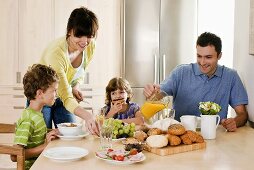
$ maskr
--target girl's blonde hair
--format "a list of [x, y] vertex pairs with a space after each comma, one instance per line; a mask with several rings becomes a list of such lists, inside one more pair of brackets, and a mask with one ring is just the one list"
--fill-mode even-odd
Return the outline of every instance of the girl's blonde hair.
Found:
[[132, 95], [132, 90], [130, 85], [128, 81], [126, 79], [119, 77], [120, 78], [114, 77], [116, 78], [112, 78], [109, 82], [106, 88], [106, 96], [105, 103], [106, 105], [110, 105], [111, 101], [112, 101], [111, 96], [111, 92], [114, 91], [119, 90], [117, 89], [124, 90], [127, 92], [128, 96], [127, 97], [127, 101], [125, 102], [129, 103], [130, 100], [133, 94]]

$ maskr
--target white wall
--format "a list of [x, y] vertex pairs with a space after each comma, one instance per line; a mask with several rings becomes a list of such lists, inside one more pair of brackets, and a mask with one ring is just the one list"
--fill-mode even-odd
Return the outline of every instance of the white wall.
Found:
[[234, 26], [234, 6], [235, 4], [233, 0], [198, 0], [198, 35], [199, 35], [204, 32], [209, 32], [213, 33], [217, 35], [221, 38], [222, 42], [222, 57], [219, 61], [219, 65], [224, 65], [230, 68], [232, 68], [233, 64], [233, 58]]
[[254, 122], [254, 87], [253, 89], [254, 81], [253, 71], [254, 65], [254, 55], [250, 55], [248, 54], [249, 48], [249, 18], [250, 0], [235, 0], [235, 26], [234, 39], [235, 37], [234, 44], [234, 55], [233, 68], [237, 70], [247, 90], [248, 95], [249, 99], [249, 106], [248, 104], [249, 119]]

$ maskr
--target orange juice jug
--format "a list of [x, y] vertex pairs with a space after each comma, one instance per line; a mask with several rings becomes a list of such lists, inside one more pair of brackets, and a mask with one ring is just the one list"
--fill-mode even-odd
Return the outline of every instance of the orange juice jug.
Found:
[[151, 101], [147, 101], [142, 105], [141, 110], [141, 112], [145, 118], [145, 119], [149, 119], [158, 112], [166, 108], [168, 106], [165, 104], [156, 102], [156, 103]]

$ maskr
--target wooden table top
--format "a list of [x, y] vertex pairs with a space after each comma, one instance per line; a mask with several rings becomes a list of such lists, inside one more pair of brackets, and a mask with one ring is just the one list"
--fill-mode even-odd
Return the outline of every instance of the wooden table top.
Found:
[[[214, 169], [229, 170], [254, 169], [253, 161], [254, 155], [254, 129], [247, 126], [238, 128], [236, 132], [227, 132], [223, 127], [219, 126], [217, 130], [217, 136], [215, 140], [206, 140], [206, 149], [192, 151], [165, 156], [161, 156], [145, 151], [144, 152], [146, 159], [142, 162], [129, 165], [115, 165], [96, 158], [95, 153], [99, 147], [99, 137], [89, 136], [81, 140], [73, 141], [65, 141], [60, 139], [50, 142], [46, 149], [61, 146], [74, 146], [84, 148], [88, 150], [89, 154], [85, 157], [79, 160], [71, 162], [59, 162], [51, 160], [41, 154], [32, 167], [31, 170], [40, 170], [44, 169], [51, 170], [77, 170], [81, 169], [94, 170], [119, 170], [130, 169], [147, 170], [172, 169], [206, 169], [204, 170]], [[112, 148], [121, 148], [124, 146], [119, 142], [115, 142]]]

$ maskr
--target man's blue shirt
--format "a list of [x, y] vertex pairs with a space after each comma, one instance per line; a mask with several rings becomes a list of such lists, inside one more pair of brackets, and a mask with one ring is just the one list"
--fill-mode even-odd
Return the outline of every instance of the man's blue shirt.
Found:
[[211, 101], [216, 103], [220, 105], [222, 109], [219, 113], [221, 119], [227, 118], [228, 106], [229, 105], [234, 108], [235, 106], [243, 104], [246, 105], [248, 104], [248, 98], [247, 93], [245, 89], [239, 76], [235, 70], [222, 66], [218, 65], [215, 73], [210, 78], [206, 75], [201, 72], [197, 63], [192, 63], [190, 64], [180, 65], [176, 67], [166, 79], [162, 82], [160, 86], [162, 90], [173, 96], [173, 108], [176, 110], [175, 119], [179, 121], [182, 115], [192, 115], [201, 116], [198, 107], [200, 102]]

